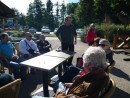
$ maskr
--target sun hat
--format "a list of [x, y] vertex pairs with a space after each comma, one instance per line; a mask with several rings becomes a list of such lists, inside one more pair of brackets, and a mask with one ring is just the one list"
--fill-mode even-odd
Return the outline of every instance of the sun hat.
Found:
[[100, 47], [89, 47], [85, 52], [83, 56], [83, 62], [88, 64], [88, 65], [92, 67], [92, 69], [105, 68], [109, 65], [108, 64], [106, 61], [106, 54], [104, 50]]
[[110, 42], [106, 39], [102, 39], [99, 41], [99, 45], [105, 45], [110, 46]]

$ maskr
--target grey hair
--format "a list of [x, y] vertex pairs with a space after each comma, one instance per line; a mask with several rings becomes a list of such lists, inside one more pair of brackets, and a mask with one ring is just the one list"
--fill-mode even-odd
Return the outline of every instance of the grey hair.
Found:
[[102, 48], [98, 47], [89, 47], [85, 52], [83, 56], [83, 62], [88, 64], [88, 66], [91, 66], [92, 70], [96, 70], [102, 68], [106, 68], [107, 67], [106, 58], [106, 54], [104, 50]]

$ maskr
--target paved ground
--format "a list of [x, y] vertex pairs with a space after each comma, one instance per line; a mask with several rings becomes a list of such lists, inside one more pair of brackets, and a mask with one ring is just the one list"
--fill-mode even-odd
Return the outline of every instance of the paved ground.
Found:
[[[130, 61], [124, 61], [124, 59], [129, 58], [130, 58], [130, 55], [118, 54], [114, 54], [114, 59], [116, 62], [115, 66], [112, 70], [111, 74], [110, 75], [111, 78], [115, 80], [116, 84], [116, 90], [112, 97], [113, 98], [130, 98]], [[23, 81], [21, 86], [20, 93], [20, 97], [18, 98], [31, 98], [31, 94], [35, 91], [42, 86], [42, 75], [40, 71], [35, 75], [29, 75], [27, 80]], [[75, 49], [76, 53], [73, 60], [73, 64], [76, 64], [76, 58], [82, 55], [82, 54], [88, 47], [88, 45], [87, 44], [82, 42], [79, 39], [77, 45], [75, 45]], [[57, 49], [60, 45], [60, 44], [57, 38], [47, 38], [52, 45], [53, 50], [54, 49]], [[54, 70], [53, 70], [52, 74], [50, 76], [54, 75], [58, 71]]]

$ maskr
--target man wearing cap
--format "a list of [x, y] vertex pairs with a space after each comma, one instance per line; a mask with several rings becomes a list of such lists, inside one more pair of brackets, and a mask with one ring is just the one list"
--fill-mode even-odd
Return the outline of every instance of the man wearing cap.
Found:
[[113, 57], [113, 52], [110, 48], [110, 42], [106, 39], [100, 39], [99, 44], [100, 47], [105, 50], [106, 54], [106, 59], [107, 61], [110, 65], [114, 62]]
[[[88, 71], [89, 69], [89, 73], [83, 75], [77, 79], [72, 83], [66, 83], [65, 82], [64, 87], [61, 82], [59, 83], [57, 92], [55, 96], [55, 98], [67, 98], [65, 97], [70, 98], [97, 98], [101, 97], [101, 94], [104, 89], [108, 84], [109, 80], [109, 76], [108, 75], [105, 71], [104, 69], [107, 67], [106, 59], [106, 55], [104, 50], [102, 48], [98, 47], [89, 47], [85, 53], [84, 53], [83, 57], [83, 61], [84, 71]], [[69, 88], [68, 92], [64, 92], [65, 88]]]

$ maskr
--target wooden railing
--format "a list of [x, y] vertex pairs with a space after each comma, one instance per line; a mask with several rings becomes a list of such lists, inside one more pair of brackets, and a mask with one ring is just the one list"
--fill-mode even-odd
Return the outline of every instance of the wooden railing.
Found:
[[130, 34], [117, 34], [114, 36], [113, 45], [113, 49], [130, 49]]

